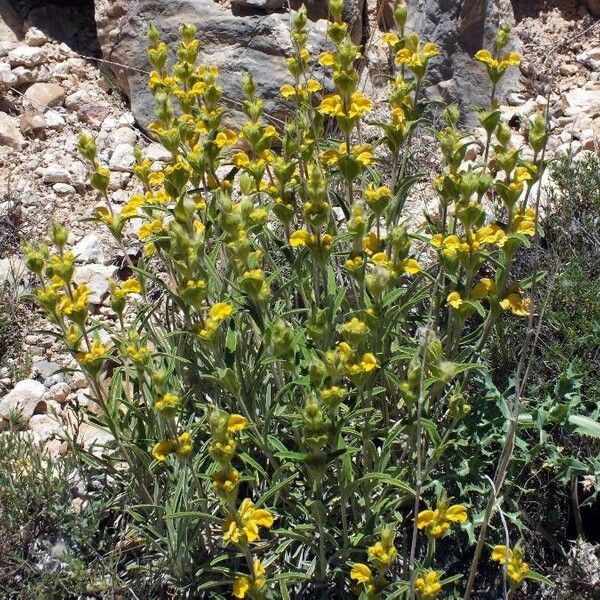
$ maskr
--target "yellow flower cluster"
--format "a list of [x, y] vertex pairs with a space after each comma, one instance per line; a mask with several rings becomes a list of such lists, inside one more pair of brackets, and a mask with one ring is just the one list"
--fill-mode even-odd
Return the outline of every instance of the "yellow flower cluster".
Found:
[[362, 585], [369, 598], [373, 598], [377, 597], [387, 584], [385, 576], [397, 558], [397, 550], [394, 545], [394, 533], [391, 527], [384, 527], [381, 532], [379, 541], [367, 548], [368, 561], [377, 569], [375, 574], [368, 565], [363, 563], [357, 563], [353, 565], [350, 573], [350, 577]]
[[530, 570], [529, 566], [523, 559], [523, 550], [519, 545], [513, 549], [508, 548], [504, 545], [496, 545], [493, 549], [491, 557], [494, 561], [506, 566], [506, 574], [512, 588], [521, 583], [524, 578], [529, 574]]
[[452, 523], [462, 523], [466, 522], [468, 517], [467, 510], [462, 504], [448, 506], [447, 500], [439, 500], [435, 510], [428, 509], [420, 512], [417, 517], [417, 529], [425, 529], [427, 535], [433, 538], [439, 538], [446, 534], [450, 529]]
[[170, 454], [176, 453], [179, 457], [184, 458], [193, 452], [193, 442], [191, 434], [188, 432], [182, 432], [176, 439], [160, 441], [161, 442], [156, 443], [152, 449], [152, 455], [154, 459], [160, 462], [164, 462]]

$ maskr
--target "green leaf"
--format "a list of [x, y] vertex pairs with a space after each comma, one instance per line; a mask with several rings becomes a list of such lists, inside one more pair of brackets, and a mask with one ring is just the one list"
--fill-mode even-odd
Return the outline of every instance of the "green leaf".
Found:
[[600, 423], [597, 421], [583, 415], [570, 415], [568, 418], [568, 422], [575, 427], [575, 432], [584, 435], [599, 439], [600, 439]]

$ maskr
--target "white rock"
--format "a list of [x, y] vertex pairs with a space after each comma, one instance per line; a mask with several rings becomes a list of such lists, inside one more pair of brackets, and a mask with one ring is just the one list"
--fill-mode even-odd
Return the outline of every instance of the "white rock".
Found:
[[109, 169], [117, 171], [129, 171], [135, 162], [134, 151], [134, 147], [127, 143], [123, 143], [116, 146], [111, 156], [109, 163]]
[[22, 417], [28, 421], [37, 409], [44, 411], [45, 407], [43, 397], [46, 391], [45, 387], [41, 382], [30, 379], [25, 379], [17, 383], [13, 389], [0, 400], [0, 417], [6, 420], [12, 411], [17, 411], [21, 413]]
[[45, 441], [56, 435], [60, 434], [63, 428], [59, 420], [55, 416], [48, 414], [38, 414], [31, 417], [29, 421], [29, 426], [37, 440], [41, 441]]
[[7, 62], [2, 61], [0, 64], [0, 86], [3, 86], [7, 88], [14, 87], [17, 83], [17, 76], [13, 72]]
[[16, 150], [20, 150], [24, 142], [24, 139], [18, 127], [13, 122], [7, 113], [0, 112], [0, 147], [2, 145], [11, 147]]
[[137, 142], [137, 135], [136, 131], [132, 128], [128, 126], [121, 126], [116, 129], [111, 136], [112, 142], [115, 147], [122, 144], [133, 145]]
[[18, 286], [27, 272], [23, 259], [15, 255], [0, 259], [0, 288], [4, 283], [8, 283], [9, 287], [15, 288], [14, 287]]
[[153, 142], [146, 148], [144, 153], [146, 158], [153, 162], [156, 161], [168, 162], [168, 161], [172, 160], [172, 156], [171, 152], [164, 148], [161, 144]]
[[17, 85], [21, 87], [35, 82], [36, 77], [34, 71], [30, 69], [23, 66], [19, 66], [11, 70], [17, 79]]
[[90, 289], [89, 301], [93, 304], [101, 304], [103, 299], [108, 295], [109, 289], [108, 280], [116, 275], [117, 268], [113, 266], [107, 266], [96, 264], [88, 264], [76, 268], [73, 280], [78, 284], [87, 284]]
[[60, 165], [53, 164], [39, 170], [41, 174], [43, 183], [69, 183], [69, 173], [66, 168]]
[[576, 60], [580, 63], [591, 69], [596, 71], [600, 70], [600, 48], [588, 48], [576, 56]]
[[53, 189], [57, 194], [62, 195], [72, 195], [76, 193], [76, 189], [72, 185], [65, 183], [60, 183], [60, 182], [53, 185]]
[[8, 53], [8, 59], [11, 66], [18, 66], [33, 67], [42, 64], [46, 59], [46, 53], [42, 48], [26, 46], [19, 46]]
[[90, 100], [88, 91], [83, 90], [79, 90], [74, 93], [69, 95], [65, 99], [65, 107], [72, 111], [77, 111], [82, 105], [86, 103]]
[[50, 110], [45, 113], [46, 124], [48, 128], [61, 130], [66, 123], [64, 119], [60, 113], [54, 110]]
[[38, 47], [42, 46], [48, 42], [48, 37], [40, 30], [35, 27], [29, 27], [25, 35], [25, 40], [28, 45], [32, 47]]
[[91, 263], [100, 264], [104, 263], [104, 255], [100, 239], [97, 235], [91, 234], [86, 236], [73, 246], [72, 250], [76, 258], [76, 261], [82, 263], [87, 264]]
[[565, 94], [565, 99], [567, 106], [565, 113], [566, 116], [573, 115], [575, 116], [579, 113], [600, 113], [600, 90], [596, 89], [589, 89], [577, 88], [570, 91]]

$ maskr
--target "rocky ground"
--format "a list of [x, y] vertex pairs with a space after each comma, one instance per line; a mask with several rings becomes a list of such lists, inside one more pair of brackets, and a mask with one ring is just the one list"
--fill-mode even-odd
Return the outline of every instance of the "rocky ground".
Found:
[[[77, 418], [80, 408], [89, 404], [85, 379], [78, 373], [59, 371], [73, 366], [54, 339], [38, 331], [44, 325], [30, 309], [16, 310], [14, 300], [30, 290], [31, 280], [24, 274], [19, 248], [23, 241], [43, 238], [52, 218], [67, 225], [71, 232], [69, 240], [80, 259], [76, 279], [90, 283], [99, 313], [108, 291], [108, 279], [117, 275], [123, 257], [97, 225], [87, 220], [99, 200], [86, 184], [88, 169], [76, 150], [77, 136], [82, 129], [97, 138], [100, 160], [110, 166], [112, 199], [123, 204], [136, 190], [129, 171], [133, 163], [133, 149], [136, 144], [159, 165], [169, 157], [140, 130], [102, 61], [82, 57], [97, 57], [94, 23], [81, 16], [76, 40], [66, 44], [66, 36], [50, 37], [37, 26], [45, 17], [21, 2], [24, 38], [20, 41], [4, 28], [0, 28], [0, 270], [0, 284], [7, 283], [0, 306], [14, 321], [0, 325], [5, 344], [0, 344], [0, 429], [7, 428], [16, 411], [22, 414], [22, 426], [44, 443], [52, 455], [67, 451], [61, 435], [64, 427], [78, 434], [85, 445], [106, 441], [106, 434]], [[506, 113], [515, 131], [515, 143], [523, 142], [527, 117], [546, 106], [550, 96], [553, 133], [549, 148], [551, 153], [600, 152], [600, 27], [583, 2], [550, 0], [514, 2], [517, 21], [515, 30], [523, 46], [522, 90], [509, 96]], [[375, 30], [368, 55], [372, 71], [364, 77], [366, 90], [378, 94], [377, 71], [385, 61]]]

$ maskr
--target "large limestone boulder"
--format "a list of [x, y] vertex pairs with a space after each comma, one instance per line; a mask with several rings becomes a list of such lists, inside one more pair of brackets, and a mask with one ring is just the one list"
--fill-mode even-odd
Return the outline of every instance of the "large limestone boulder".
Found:
[[[145, 125], [152, 117], [154, 105], [146, 86], [150, 67], [146, 55], [147, 45], [145, 35], [149, 23], [154, 23], [174, 52], [180, 23], [196, 24], [201, 45], [200, 61], [219, 66], [224, 93], [234, 113], [239, 109], [239, 102], [242, 98], [241, 75], [246, 71], [254, 76], [265, 102], [265, 112], [279, 117], [284, 116], [288, 106], [279, 95], [279, 87], [290, 80], [284, 61], [292, 49], [289, 14], [282, 10], [272, 12], [272, 6], [230, 5], [209, 0], [122, 0], [114, 2], [99, 0], [95, 3], [98, 34], [104, 58], [128, 67], [112, 66], [120, 84], [130, 98], [133, 113], [138, 121]], [[326, 20], [310, 22], [309, 48], [317, 54], [324, 48]], [[362, 23], [353, 36], [360, 42], [362, 36]], [[363, 0], [350, 0], [362, 4]], [[363, 14], [357, 9], [355, 14]]]
[[[408, 27], [417, 32], [426, 40], [435, 41], [440, 48], [440, 55], [433, 60], [428, 75], [431, 85], [427, 91], [430, 97], [448, 102], [457, 101], [463, 107], [486, 105], [490, 100], [491, 86], [484, 66], [473, 60], [474, 53], [483, 48], [492, 48], [496, 31], [505, 23], [514, 24], [514, 14], [510, 0], [411, 0]], [[519, 70], [513, 68], [508, 70], [496, 92], [496, 97], [502, 101], [507, 94], [520, 89]], [[519, 43], [514, 35], [509, 50], [519, 50]]]
[[[265, 111], [276, 117], [284, 117], [290, 105], [279, 96], [279, 88], [290, 80], [284, 60], [291, 50], [289, 3], [279, 0], [232, 0], [224, 2], [213, 0], [96, 0], [95, 6], [98, 37], [104, 58], [112, 63], [112, 67], [122, 88], [130, 98], [134, 115], [143, 126], [152, 119], [153, 100], [146, 87], [150, 66], [147, 59], [145, 33], [149, 23], [156, 24], [166, 42], [176, 42], [179, 24], [187, 22], [196, 24], [202, 48], [199, 60], [219, 66], [224, 93], [235, 116], [242, 95], [241, 74], [248, 71], [255, 77], [265, 103]], [[482, 47], [491, 47], [495, 32], [501, 23], [514, 20], [510, 0], [409, 0], [411, 19], [408, 27], [440, 46], [442, 55], [433, 62], [427, 91], [430, 97], [448, 101], [459, 100], [463, 105], [484, 104], [489, 96], [490, 86], [483, 67], [471, 58]], [[315, 55], [324, 49], [327, 12], [326, 0], [306, 1], [310, 19], [309, 48]], [[366, 0], [346, 0], [345, 19], [349, 22], [354, 42], [364, 45], [369, 42], [369, 26]], [[518, 70], [513, 70], [497, 93], [501, 100], [504, 90], [514, 91], [518, 86]], [[384, 29], [390, 25], [390, 15], [384, 8], [375, 10], [380, 16], [378, 26]]]

